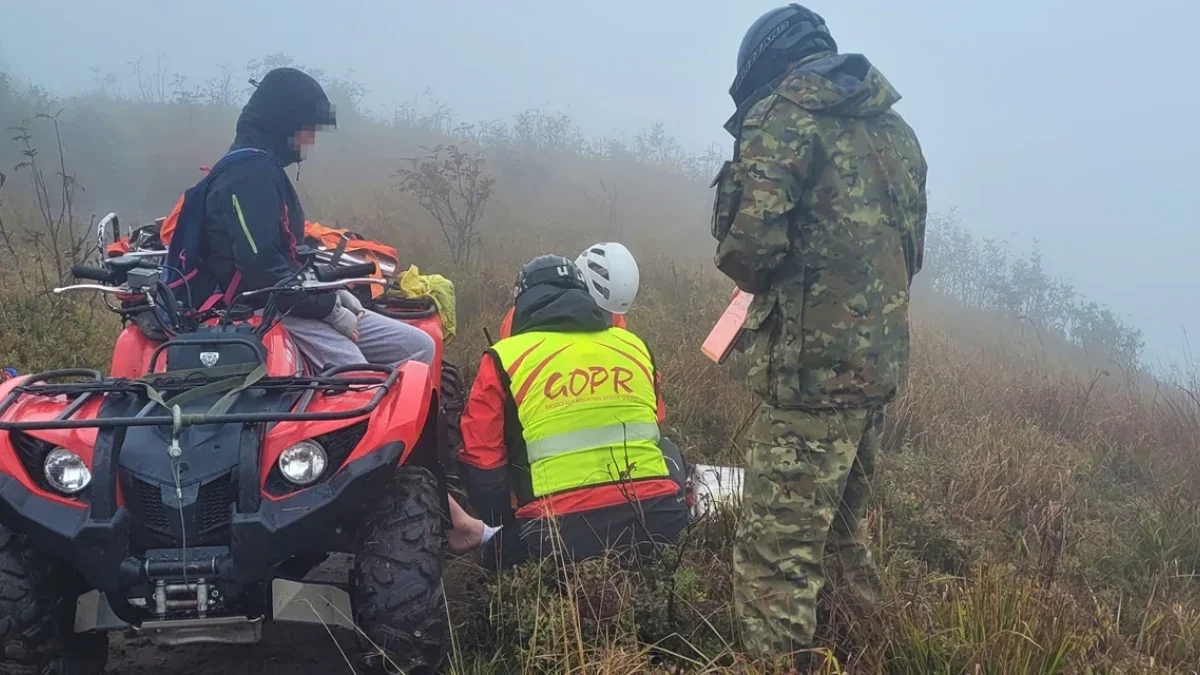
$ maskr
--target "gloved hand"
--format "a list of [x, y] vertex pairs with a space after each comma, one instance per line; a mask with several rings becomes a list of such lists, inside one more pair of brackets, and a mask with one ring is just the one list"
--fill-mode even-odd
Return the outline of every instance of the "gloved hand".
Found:
[[356, 317], [360, 317], [364, 314], [365, 310], [363, 306], [357, 297], [353, 293], [346, 289], [339, 289], [337, 293], [338, 300], [341, 306], [354, 313]]
[[324, 319], [324, 322], [349, 339], [353, 341], [357, 341], [358, 335], [358, 322], [359, 316], [339, 303], [335, 307], [333, 311]]

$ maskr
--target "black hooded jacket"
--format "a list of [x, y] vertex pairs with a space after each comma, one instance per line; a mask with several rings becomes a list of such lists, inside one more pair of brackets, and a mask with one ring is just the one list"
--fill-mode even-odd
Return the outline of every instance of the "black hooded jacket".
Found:
[[542, 284], [528, 289], [517, 298], [514, 304], [514, 313], [512, 325], [512, 334], [531, 331], [564, 332], [562, 333], [599, 331], [612, 327], [612, 315], [599, 307], [587, 290], [576, 288], [564, 289], [551, 284]]
[[[283, 168], [303, 159], [291, 140], [296, 130], [335, 125], [334, 110], [318, 81], [297, 69], [279, 68], [266, 74], [240, 114], [231, 151], [250, 148], [264, 151], [231, 163], [211, 179], [208, 187], [199, 253], [202, 267], [227, 289], [236, 271], [240, 273], [239, 291], [267, 287], [293, 275], [300, 268], [295, 253], [296, 244], [303, 241], [305, 217], [297, 195]], [[336, 295], [327, 293], [279, 297], [279, 309], [294, 316], [321, 320], [334, 310]]]

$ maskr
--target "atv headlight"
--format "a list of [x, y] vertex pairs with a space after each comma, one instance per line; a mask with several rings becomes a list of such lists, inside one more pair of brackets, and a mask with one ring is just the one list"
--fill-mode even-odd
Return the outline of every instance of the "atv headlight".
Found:
[[280, 455], [278, 465], [282, 474], [286, 479], [294, 484], [302, 486], [314, 483], [322, 476], [328, 463], [326, 454], [321, 445], [314, 441], [306, 440], [289, 447]]
[[91, 474], [89, 468], [80, 456], [62, 447], [58, 447], [49, 452], [44, 462], [44, 475], [50, 486], [62, 493], [68, 495], [74, 495], [87, 487], [91, 479]]

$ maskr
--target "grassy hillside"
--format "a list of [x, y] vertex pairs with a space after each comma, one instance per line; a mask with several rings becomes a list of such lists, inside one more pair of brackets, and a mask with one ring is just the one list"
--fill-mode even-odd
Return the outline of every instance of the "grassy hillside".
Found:
[[[1196, 382], [1158, 383], [1118, 355], [1091, 353], [1046, 326], [1071, 321], [1028, 296], [1011, 266], [969, 278], [945, 268], [979, 270], [961, 244], [939, 247], [917, 294], [912, 375], [904, 396], [891, 407], [870, 529], [889, 592], [884, 606], [852, 614], [835, 592], [826, 601], [825, 672], [905, 674], [1200, 673], [1200, 411]], [[631, 247], [642, 266], [642, 290], [628, 321], [654, 348], [665, 377], [670, 432], [694, 460], [739, 464], [737, 431], [757, 403], [741, 384], [742, 363], [716, 367], [702, 358], [697, 347], [728, 298], [730, 286], [711, 266], [706, 160], [687, 156], [654, 129], [622, 144], [585, 141], [560, 117], [536, 112], [506, 125], [459, 126], [446, 116], [410, 112], [386, 123], [347, 116], [338, 132], [323, 136], [298, 181], [310, 219], [351, 227], [398, 245], [406, 261], [456, 281], [461, 334], [449, 357], [468, 367], [485, 346], [482, 328], [498, 326], [518, 265], [536, 253], [575, 252], [596, 240], [617, 239]], [[105, 362], [117, 326], [103, 310], [48, 297], [45, 290], [75, 246], [53, 245], [48, 233], [58, 222], [66, 237], [85, 230], [92, 214], [114, 210], [146, 220], [162, 213], [228, 142], [236, 110], [223, 105], [141, 103], [96, 96], [59, 103], [14, 94], [0, 100], [0, 117], [66, 108], [61, 117], [65, 172], [78, 180], [71, 217], [61, 216], [60, 162], [50, 120], [34, 119], [30, 127], [48, 185], [41, 208], [18, 146], [4, 149], [0, 261], [0, 364], [26, 369]], [[456, 631], [454, 666], [459, 673], [782, 672], [743, 663], [730, 604], [730, 541], [737, 513], [726, 511], [700, 523], [652, 569], [624, 572], [602, 562], [571, 570], [533, 569], [491, 580], [467, 560], [453, 560], [448, 585]], [[395, 189], [395, 172], [429, 146], [453, 140], [480, 151], [497, 185], [481, 221], [479, 255], [469, 262], [453, 263], [437, 226], [412, 197]]]

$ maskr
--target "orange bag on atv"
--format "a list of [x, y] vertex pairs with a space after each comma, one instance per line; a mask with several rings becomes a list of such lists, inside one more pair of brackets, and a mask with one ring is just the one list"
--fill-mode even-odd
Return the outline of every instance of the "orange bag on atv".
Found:
[[171, 238], [176, 228], [179, 216], [184, 203], [184, 197], [182, 194], [177, 201], [169, 214], [163, 221], [159, 231], [159, 238], [165, 247], [169, 248], [170, 244]]
[[121, 239], [106, 246], [105, 251], [105, 256], [109, 258], [118, 257], [132, 251], [133, 250], [130, 242], [128, 238], [121, 238]]
[[[184, 202], [185, 195], [181, 194], [171, 211], [165, 218], [155, 220], [158, 226], [157, 237], [163, 248], [169, 248], [172, 236], [177, 226], [178, 221]], [[110, 257], [129, 252], [133, 246], [126, 240], [121, 240], [109, 246], [107, 252]], [[199, 169], [202, 174], [209, 174], [210, 167], [200, 165]]]
[[[304, 231], [306, 244], [321, 249], [333, 252], [341, 251], [341, 255], [347, 256], [355, 262], [372, 262], [376, 264], [376, 271], [371, 277], [382, 279], [392, 279], [397, 272], [399, 263], [398, 252], [394, 247], [366, 238], [359, 234], [347, 229], [336, 229], [323, 226], [318, 222], [306, 221]], [[371, 298], [378, 298], [386, 292], [386, 288], [382, 286], [371, 286]]]

